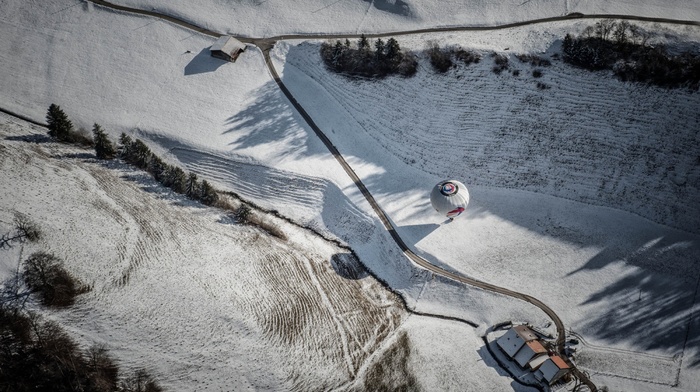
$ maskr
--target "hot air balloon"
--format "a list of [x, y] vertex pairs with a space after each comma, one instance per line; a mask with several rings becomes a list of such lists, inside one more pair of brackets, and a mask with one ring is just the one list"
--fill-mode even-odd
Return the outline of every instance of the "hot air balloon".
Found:
[[430, 196], [430, 200], [433, 207], [437, 212], [451, 219], [453, 219], [464, 212], [469, 202], [469, 192], [464, 184], [455, 180], [447, 180], [439, 183], [432, 189]]

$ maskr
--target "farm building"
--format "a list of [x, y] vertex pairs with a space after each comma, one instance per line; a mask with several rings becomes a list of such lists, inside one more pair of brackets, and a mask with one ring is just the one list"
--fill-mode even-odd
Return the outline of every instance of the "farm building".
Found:
[[548, 357], [547, 355], [548, 351], [538, 340], [534, 340], [525, 342], [513, 358], [522, 368], [528, 368], [535, 371], [542, 363], [546, 361]]
[[564, 376], [569, 373], [570, 369], [569, 365], [558, 355], [552, 355], [541, 365], [535, 374], [536, 378], [546, 380], [550, 386], [558, 381]]
[[522, 325], [518, 325], [511, 328], [502, 336], [497, 340], [497, 344], [511, 359], [515, 357], [518, 352], [526, 342], [537, 340], [538, 336], [526, 326]]
[[211, 46], [210, 51], [211, 56], [227, 61], [234, 62], [238, 57], [245, 49], [245, 44], [244, 44], [235, 38], [230, 36], [222, 36]]

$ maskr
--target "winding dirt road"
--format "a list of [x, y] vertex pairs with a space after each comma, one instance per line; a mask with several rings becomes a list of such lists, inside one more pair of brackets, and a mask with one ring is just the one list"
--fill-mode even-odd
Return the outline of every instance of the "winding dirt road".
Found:
[[[485, 290], [523, 300], [541, 309], [555, 324], [557, 331], [556, 346], [558, 351], [563, 354], [565, 339], [565, 326], [557, 314], [548, 306], [540, 300], [529, 295], [498, 286], [451, 272], [434, 265], [411, 250], [402, 239], [388, 217], [361, 180], [337, 149], [295, 98], [279, 77], [269, 55], [270, 50], [278, 40], [292, 39], [357, 38], [359, 34], [334, 35], [299, 34], [295, 35], [283, 35], [266, 38], [237, 37], [240, 41], [256, 45], [262, 50], [269, 72], [280, 89], [335, 158], [369, 203], [390, 235], [406, 256], [414, 263], [438, 275]], [[552, 17], [493, 26], [461, 27], [443, 27], [365, 35], [369, 38], [440, 32], [496, 30], [543, 23], [575, 19], [595, 19], [606, 18], [700, 26], [700, 21], [676, 20], [661, 18], [653, 18], [611, 14], [583, 15], [578, 12], [564, 16]], [[223, 35], [180, 19], [153, 11], [142, 10], [118, 5], [102, 0], [92, 0], [92, 3], [115, 10], [155, 17], [209, 36], [218, 37]], [[575, 376], [593, 391], [597, 391], [596, 387], [587, 376], [573, 366]]]

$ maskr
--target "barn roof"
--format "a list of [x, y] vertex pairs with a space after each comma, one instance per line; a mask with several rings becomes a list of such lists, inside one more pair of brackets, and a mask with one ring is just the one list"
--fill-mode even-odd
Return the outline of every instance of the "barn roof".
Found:
[[245, 44], [233, 37], [229, 36], [220, 36], [217, 40], [211, 47], [210, 51], [221, 51], [225, 53], [230, 54], [240, 50], [245, 50]]

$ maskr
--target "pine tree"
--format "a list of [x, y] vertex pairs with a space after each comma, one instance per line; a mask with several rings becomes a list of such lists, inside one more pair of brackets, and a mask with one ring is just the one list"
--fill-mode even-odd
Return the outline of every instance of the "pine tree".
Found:
[[333, 48], [332, 63], [335, 67], [339, 67], [338, 66], [341, 62], [345, 49], [339, 40], [338, 40]]
[[375, 59], [377, 63], [381, 64], [385, 56], [385, 45], [384, 41], [380, 38], [378, 38], [375, 42], [374, 46], [375, 48]]
[[195, 173], [190, 172], [185, 183], [185, 195], [192, 199], [197, 199], [199, 195], [199, 185], [197, 177]]
[[212, 205], [218, 201], [218, 195], [215, 189], [205, 180], [203, 180], [200, 187], [200, 193], [199, 200], [206, 205]]
[[73, 131], [73, 124], [59, 106], [55, 104], [51, 104], [48, 110], [46, 119], [47, 121], [49, 130], [48, 134], [53, 137], [54, 137], [60, 141], [68, 141], [70, 138]]
[[171, 183], [170, 187], [174, 192], [182, 194], [185, 193], [186, 187], [187, 176], [185, 172], [180, 168], [176, 166], [171, 166], [169, 172], [169, 182]]
[[119, 138], [119, 145], [118, 149], [120, 157], [124, 158], [126, 161], [126, 155], [127, 157], [130, 153], [131, 146], [133, 142], [133, 141], [130, 136], [129, 136], [123, 132], [122, 132]]
[[398, 66], [401, 60], [401, 49], [399, 45], [397, 40], [392, 37], [387, 42], [385, 49], [386, 56], [387, 60], [393, 67]]
[[116, 153], [115, 149], [112, 143], [109, 139], [107, 135], [104, 131], [99, 124], [95, 123], [92, 130], [95, 147], [96, 156], [100, 159], [113, 159]]
[[368, 40], [365, 36], [363, 33], [360, 38], [358, 44], [358, 49], [362, 52], [369, 51], [370, 45]]

